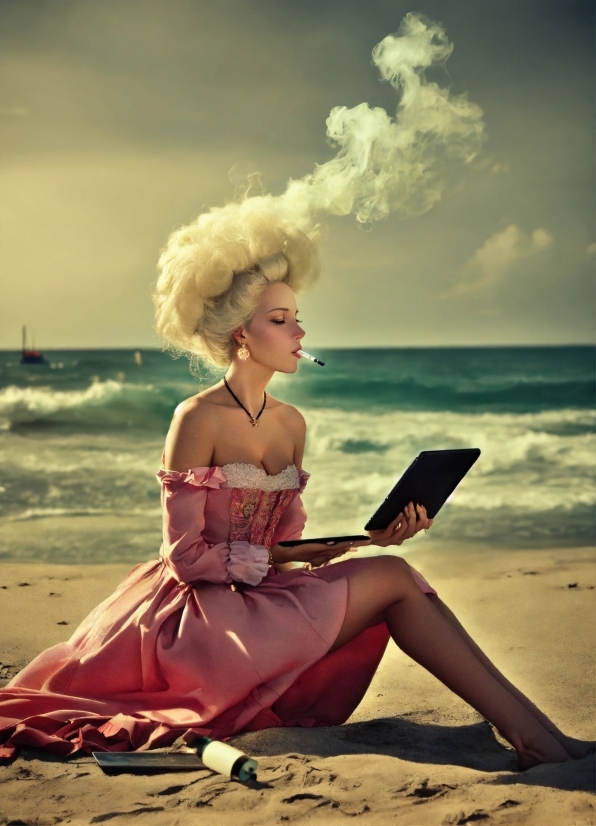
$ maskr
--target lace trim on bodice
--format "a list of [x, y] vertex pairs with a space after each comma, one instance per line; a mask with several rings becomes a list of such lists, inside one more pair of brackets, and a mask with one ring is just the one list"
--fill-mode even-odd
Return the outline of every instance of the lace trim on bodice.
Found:
[[294, 464], [290, 464], [277, 474], [270, 475], [263, 469], [247, 463], [229, 463], [221, 467], [229, 486], [235, 488], [254, 488], [268, 492], [291, 489], [298, 489], [300, 485], [298, 470]]

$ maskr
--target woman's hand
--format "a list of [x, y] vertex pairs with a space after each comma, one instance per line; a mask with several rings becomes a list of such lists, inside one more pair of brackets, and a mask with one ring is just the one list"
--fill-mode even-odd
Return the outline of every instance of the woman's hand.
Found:
[[371, 543], [380, 547], [386, 547], [392, 545], [401, 545], [405, 539], [410, 538], [423, 529], [427, 530], [433, 525], [433, 520], [428, 518], [425, 507], [417, 504], [416, 506], [411, 502], [404, 509], [404, 513], [401, 513], [383, 530], [366, 531], [371, 537]]
[[355, 550], [361, 546], [366, 546], [372, 543], [365, 541], [357, 541], [351, 542], [345, 541], [329, 545], [322, 543], [308, 543], [291, 547], [284, 547], [276, 544], [270, 548], [274, 563], [299, 562], [309, 563], [311, 567], [318, 567], [325, 564], [351, 550]]

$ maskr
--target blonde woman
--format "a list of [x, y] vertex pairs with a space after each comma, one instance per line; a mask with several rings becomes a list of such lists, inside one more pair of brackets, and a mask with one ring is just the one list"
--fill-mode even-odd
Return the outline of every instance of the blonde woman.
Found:
[[[257, 198], [209, 212], [172, 235], [160, 259], [160, 275], [154, 294], [158, 332], [176, 350], [226, 369], [224, 380], [181, 403], [174, 413], [159, 471], [163, 512], [163, 542], [158, 559], [136, 566], [116, 591], [85, 619], [69, 641], [43, 652], [0, 691], [0, 755], [11, 758], [20, 744], [38, 745], [64, 755], [80, 749], [143, 749], [172, 743], [179, 735], [208, 734], [216, 739], [265, 727], [340, 725], [361, 701], [390, 638], [497, 727], [517, 751], [519, 768], [584, 756], [590, 745], [566, 736], [495, 668], [420, 574], [399, 556], [348, 557], [329, 566], [331, 560], [356, 549], [358, 543], [308, 544], [292, 550], [278, 543], [301, 537], [306, 518], [300, 495], [309, 476], [302, 468], [306, 425], [299, 410], [266, 393], [274, 373], [296, 373], [304, 330], [297, 316], [296, 294], [318, 276], [315, 241], [273, 209], [270, 201]], [[384, 531], [370, 531], [370, 544], [383, 548], [397, 546], [431, 524], [423, 508], [412, 502]]]

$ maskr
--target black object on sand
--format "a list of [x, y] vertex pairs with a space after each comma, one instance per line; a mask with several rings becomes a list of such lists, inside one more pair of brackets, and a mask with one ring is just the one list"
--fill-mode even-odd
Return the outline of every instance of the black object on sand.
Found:
[[148, 773], [170, 771], [193, 771], [206, 768], [196, 752], [179, 753], [131, 752], [93, 752], [92, 755], [98, 764], [106, 774], [127, 773]]
[[125, 772], [138, 774], [171, 771], [195, 771], [199, 769], [207, 769], [242, 782], [256, 778], [257, 762], [233, 746], [204, 736], [198, 736], [190, 745], [192, 751], [182, 752], [92, 752], [92, 756], [107, 775]]

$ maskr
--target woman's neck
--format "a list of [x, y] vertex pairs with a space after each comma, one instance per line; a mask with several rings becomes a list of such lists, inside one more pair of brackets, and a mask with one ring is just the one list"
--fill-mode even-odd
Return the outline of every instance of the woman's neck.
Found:
[[258, 414], [262, 407], [266, 388], [273, 375], [274, 371], [257, 364], [237, 364], [233, 361], [225, 375], [230, 388], [250, 413], [254, 416]]

